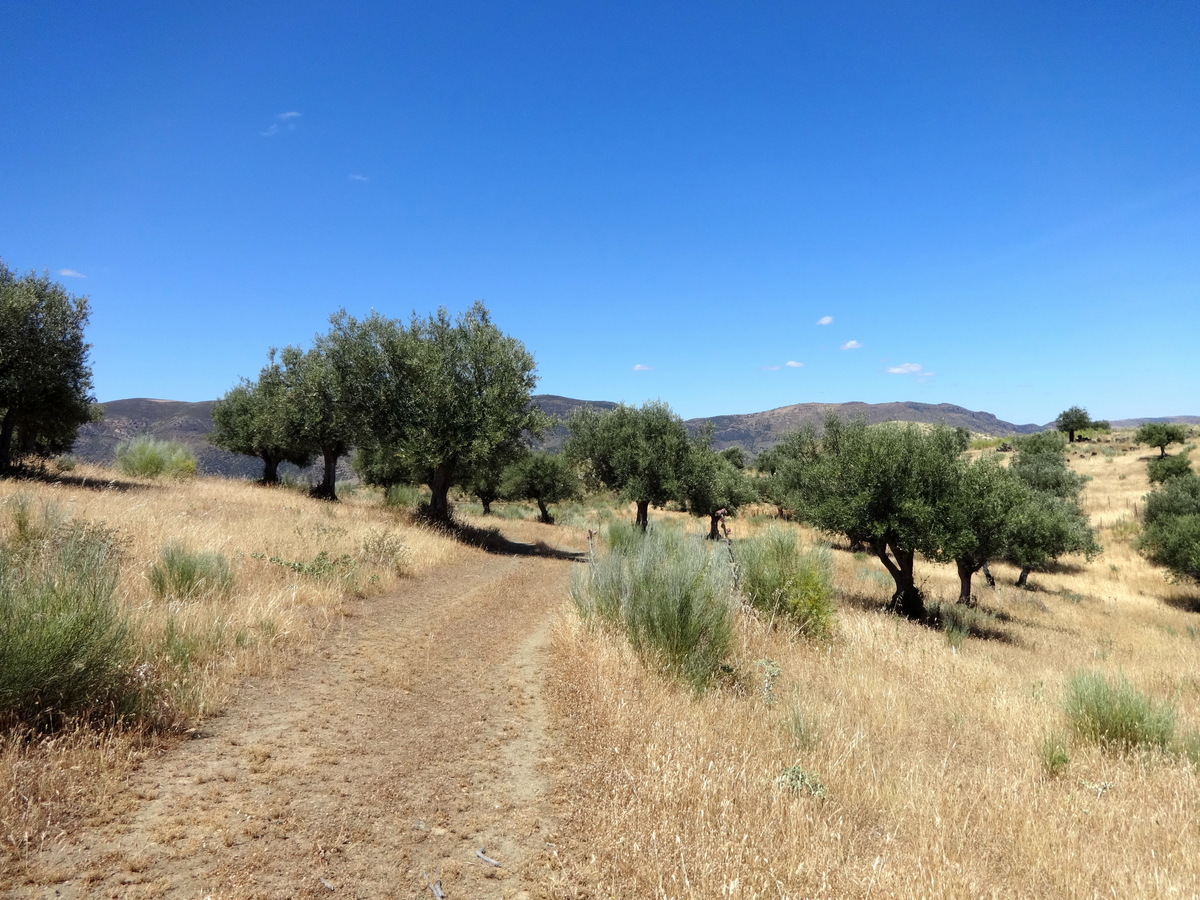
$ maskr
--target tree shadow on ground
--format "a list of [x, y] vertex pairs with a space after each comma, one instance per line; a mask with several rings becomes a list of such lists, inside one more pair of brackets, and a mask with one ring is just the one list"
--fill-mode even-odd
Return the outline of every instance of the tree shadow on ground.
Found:
[[61, 485], [100, 492], [108, 491], [123, 492], [154, 489], [154, 485], [129, 482], [120, 480], [71, 475], [64, 473], [50, 473], [44, 470], [28, 469], [14, 474], [7, 479], [12, 482], [35, 482], [44, 484]]
[[1164, 598], [1164, 603], [1169, 606], [1178, 610], [1191, 613], [1200, 613], [1200, 596], [1193, 595]]
[[[939, 601], [926, 598], [926, 614], [921, 619], [904, 619], [936, 631], [958, 631], [969, 637], [1017, 646], [1021, 643], [1014, 634], [1001, 626], [1005, 624], [1022, 625], [1030, 624], [1003, 610], [987, 605], [974, 604], [970, 606], [949, 601]], [[891, 608], [889, 597], [855, 592], [838, 595], [841, 604], [866, 612], [882, 614], [903, 618]]]
[[576, 562], [587, 562], [588, 556], [586, 551], [565, 550], [553, 547], [541, 541], [530, 543], [512, 541], [504, 536], [497, 527], [484, 528], [452, 520], [448, 522], [433, 522], [429, 523], [450, 537], [466, 545], [478, 548], [495, 555], [537, 557], [564, 560]]

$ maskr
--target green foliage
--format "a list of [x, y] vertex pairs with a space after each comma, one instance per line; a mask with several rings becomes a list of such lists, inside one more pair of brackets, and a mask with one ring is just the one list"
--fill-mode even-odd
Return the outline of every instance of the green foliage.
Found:
[[1166, 447], [1173, 443], [1184, 444], [1187, 439], [1187, 428], [1180, 424], [1157, 422], [1148, 422], [1140, 426], [1135, 433], [1134, 439], [1137, 443], [1160, 449], [1160, 457], [1166, 457]]
[[737, 581], [740, 592], [752, 606], [770, 615], [784, 617], [801, 633], [812, 637], [823, 638], [831, 634], [834, 609], [832, 599], [832, 565], [827, 546], [818, 546], [802, 551], [799, 547], [796, 533], [789, 529], [773, 527], [755, 537], [737, 542]]
[[424, 500], [424, 493], [419, 486], [408, 484], [396, 484], [386, 488], [384, 503], [390, 508], [401, 510], [414, 511]]
[[637, 522], [643, 528], [647, 526], [649, 504], [661, 506], [670, 501], [683, 499], [691, 443], [683, 422], [664, 402], [651, 402], [639, 408], [621, 405], [607, 412], [598, 412], [590, 407], [581, 407], [573, 412], [567, 422], [570, 433], [565, 449], [568, 458], [583, 467], [591, 478], [605, 487], [638, 504]]
[[733, 592], [732, 573], [727, 554], [711, 552], [706, 544], [668, 530], [653, 530], [637, 536], [637, 545], [626, 552], [608, 554], [585, 569], [577, 570], [570, 593], [585, 622], [622, 627], [633, 649], [649, 665], [689, 684], [695, 691], [703, 691], [718, 674], [732, 647]]
[[1090, 559], [1101, 551], [1095, 533], [1082, 509], [1080, 498], [1088, 478], [1071, 470], [1063, 453], [1067, 442], [1060, 432], [1042, 432], [1017, 439], [1017, 452], [1009, 468], [1012, 475], [1029, 489], [1027, 500], [1014, 510], [1004, 558], [1027, 571], [1043, 568], [1059, 557], [1069, 553], [1083, 553]]
[[862, 421], [847, 423], [830, 416], [820, 438], [812, 427], [783, 442], [773, 478], [778, 501], [794, 510], [799, 517], [828, 533], [844, 535], [851, 543], [865, 543], [887, 568], [895, 584], [892, 605], [907, 616], [918, 618], [924, 614], [924, 601], [914, 579], [913, 568], [917, 552], [933, 559], [943, 559], [950, 536], [945, 506], [955, 501], [959, 475], [959, 457], [966, 444], [962, 434], [944, 427], [925, 428], [891, 423], [871, 427]]
[[742, 506], [753, 501], [756, 496], [754, 486], [744, 472], [724, 453], [713, 452], [709, 446], [711, 434], [705, 433], [692, 443], [682, 479], [682, 500], [693, 515], [710, 517], [709, 539], [718, 539], [719, 510], [723, 510], [732, 515]]
[[1038, 755], [1047, 776], [1055, 778], [1061, 775], [1068, 766], [1070, 761], [1065, 738], [1056, 731], [1046, 733], [1038, 746]]
[[815, 797], [822, 798], [826, 797], [824, 785], [816, 773], [807, 771], [799, 763], [785, 769], [775, 781], [778, 786], [794, 793], [804, 793]]
[[550, 525], [554, 522], [546, 505], [579, 498], [582, 494], [582, 486], [569, 460], [561, 454], [535, 453], [528, 456], [507, 468], [504, 473], [502, 495], [510, 499], [523, 500], [533, 500], [538, 503], [541, 521]]
[[1169, 704], [1157, 704], [1144, 696], [1122, 677], [1111, 682], [1099, 673], [1079, 673], [1069, 681], [1064, 701], [1064, 708], [1070, 727], [1078, 738], [1116, 752], [1125, 752], [1151, 748], [1166, 750], [1172, 744], [1175, 728], [1175, 712]]
[[1153, 484], [1160, 484], [1170, 479], [1191, 474], [1192, 470], [1187, 452], [1174, 455], [1158, 457], [1147, 461], [1147, 470], [1148, 480]]
[[197, 461], [191, 450], [181, 443], [159, 440], [149, 435], [140, 435], [120, 444], [115, 451], [115, 464], [122, 473], [133, 477], [182, 479], [194, 476], [197, 468]]
[[1200, 475], [1190, 474], [1169, 479], [1146, 497], [1142, 533], [1138, 546], [1145, 556], [1153, 562], [1167, 568], [1177, 577], [1200, 581]]
[[92, 379], [83, 332], [88, 320], [87, 298], [73, 296], [46, 275], [28, 274], [18, 277], [0, 261], [0, 476], [9, 474], [17, 457], [29, 454], [51, 455], [69, 450], [80, 425], [99, 419], [99, 409], [91, 395]]
[[148, 572], [148, 577], [155, 594], [162, 599], [190, 600], [211, 598], [220, 599], [228, 597], [233, 587], [234, 577], [227, 560], [221, 554], [210, 552], [191, 552], [179, 542], [170, 542], [160, 550], [160, 558]]
[[972, 596], [971, 577], [986, 563], [1003, 555], [1013, 540], [1013, 531], [1023, 507], [1031, 502], [1031, 491], [1007, 469], [1003, 468], [994, 455], [960, 463], [957, 483], [945, 503], [945, 527], [947, 535], [942, 551], [954, 559], [960, 579], [959, 602], [969, 602]]
[[272, 349], [267, 367], [262, 369], [256, 382], [245, 381], [225, 394], [213, 407], [213, 427], [208, 440], [214, 445], [233, 452], [260, 458], [264, 464], [262, 482], [267, 485], [279, 482], [278, 465], [286, 461], [302, 468], [312, 463], [313, 448], [304, 444], [296, 407], [289, 396], [282, 366], [276, 359], [276, 352]]
[[1073, 406], [1059, 414], [1055, 422], [1055, 427], [1058, 431], [1068, 434], [1068, 442], [1074, 442], [1077, 432], [1095, 428], [1107, 429], [1109, 423], [1103, 422], [1093, 422], [1085, 409], [1077, 406]]
[[35, 517], [25, 502], [12, 507], [13, 529], [5, 546], [0, 547], [0, 728], [21, 725], [37, 729], [56, 728], [73, 719], [116, 721], [143, 717], [151, 713], [150, 686], [138, 678], [136, 634], [114, 598], [119, 552], [115, 536], [110, 530], [78, 521], [64, 521], [51, 507]]
[[317, 580], [327, 580], [340, 579], [350, 582], [355, 578], [356, 560], [346, 553], [334, 559], [328, 551], [322, 550], [310, 561], [294, 561], [275, 556], [268, 557], [261, 553], [252, 553], [251, 557], [258, 560], [263, 560], [300, 575]]

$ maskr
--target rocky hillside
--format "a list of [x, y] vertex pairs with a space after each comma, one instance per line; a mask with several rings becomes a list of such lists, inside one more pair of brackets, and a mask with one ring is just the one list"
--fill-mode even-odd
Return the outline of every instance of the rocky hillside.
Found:
[[[752, 456], [777, 443], [783, 436], [811, 422], [819, 424], [830, 411], [844, 418], [862, 417], [869, 422], [900, 421], [930, 423], [965, 428], [980, 435], [997, 436], [1042, 430], [1040, 425], [1016, 425], [997, 419], [994, 415], [947, 404], [898, 402], [878, 404], [854, 403], [833, 404], [803, 403], [761, 412], [691, 419], [685, 424], [694, 432], [711, 423], [716, 449], [739, 445]], [[256, 460], [223, 451], [208, 444], [207, 436], [212, 427], [211, 413], [215, 401], [187, 402], [143, 398], [114, 401], [102, 404], [105, 414], [101, 422], [82, 428], [74, 452], [79, 458], [103, 464], [111, 463], [117, 444], [141, 433], [187, 445], [195, 452], [201, 473], [237, 477], [258, 478], [262, 466]], [[539, 446], [553, 450], [560, 449], [568, 434], [563, 423], [573, 409], [588, 405], [604, 410], [618, 405], [609, 401], [585, 401], [553, 395], [537, 395], [534, 402], [557, 422], [544, 435]], [[1186, 421], [1196, 417], [1178, 417], [1170, 421]]]

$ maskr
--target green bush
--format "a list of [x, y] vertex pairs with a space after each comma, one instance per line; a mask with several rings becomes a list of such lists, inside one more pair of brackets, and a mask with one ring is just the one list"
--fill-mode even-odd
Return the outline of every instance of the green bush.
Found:
[[119, 552], [115, 535], [108, 529], [75, 521], [63, 522], [51, 507], [37, 520], [29, 515], [27, 506], [12, 510], [15, 528], [7, 545], [0, 548], [0, 727], [23, 726], [40, 730], [56, 728], [73, 719], [119, 721], [150, 716], [152, 686], [138, 673], [136, 636], [129, 621], [114, 599]]
[[1200, 476], [1189, 474], [1167, 480], [1160, 488], [1147, 495], [1143, 519], [1143, 531], [1137, 546], [1150, 561], [1166, 567], [1177, 577], [1200, 581]]
[[1079, 673], [1068, 684], [1064, 705], [1070, 727], [1078, 738], [1118, 752], [1152, 748], [1167, 749], [1172, 743], [1175, 726], [1175, 711], [1167, 704], [1156, 704], [1136, 690], [1129, 682], [1122, 678], [1111, 683], [1099, 673]]
[[227, 560], [221, 554], [209, 552], [192, 552], [177, 541], [164, 546], [160, 552], [160, 560], [149, 570], [148, 577], [155, 593], [159, 598], [189, 600], [205, 598], [226, 598], [231, 591], [234, 579]]
[[832, 565], [827, 546], [814, 546], [803, 552], [799, 547], [796, 532], [773, 526], [760, 535], [740, 542], [736, 546], [738, 586], [745, 599], [757, 609], [772, 615], [783, 616], [803, 633], [813, 637], [826, 637], [831, 633], [833, 618], [832, 587]]
[[581, 572], [574, 578], [571, 594], [584, 621], [622, 627], [634, 650], [644, 661], [702, 691], [719, 672], [732, 644], [733, 590], [731, 568], [723, 549], [714, 553], [700, 540], [688, 539], [671, 529], [638, 532], [638, 545], [622, 544], [622, 552], [611, 552]]
[[192, 477], [197, 471], [197, 461], [192, 451], [180, 443], [163, 441], [143, 434], [120, 444], [115, 452], [115, 464], [122, 473], [133, 477], [156, 478], [163, 476], [176, 479]]
[[1147, 473], [1149, 481], [1153, 484], [1159, 484], [1176, 477], [1188, 475], [1192, 473], [1190, 461], [1186, 453], [1154, 458], [1147, 461]]

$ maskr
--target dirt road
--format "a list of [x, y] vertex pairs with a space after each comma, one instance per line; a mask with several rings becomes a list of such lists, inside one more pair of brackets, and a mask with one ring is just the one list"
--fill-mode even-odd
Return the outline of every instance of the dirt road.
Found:
[[[128, 791], [137, 800], [116, 819], [89, 827], [33, 861], [33, 880], [10, 895], [25, 898], [370, 898], [436, 896], [428, 882], [440, 882], [447, 899], [557, 897], [558, 841], [553, 795], [558, 772], [542, 690], [550, 629], [564, 599], [571, 561], [471, 551], [467, 559], [411, 581], [398, 595], [361, 602], [354, 615], [326, 636], [321, 650], [281, 677], [251, 681], [226, 714], [206, 723], [197, 735], [134, 773]], [[505, 533], [518, 541], [555, 534], [528, 523], [505, 524]]]

